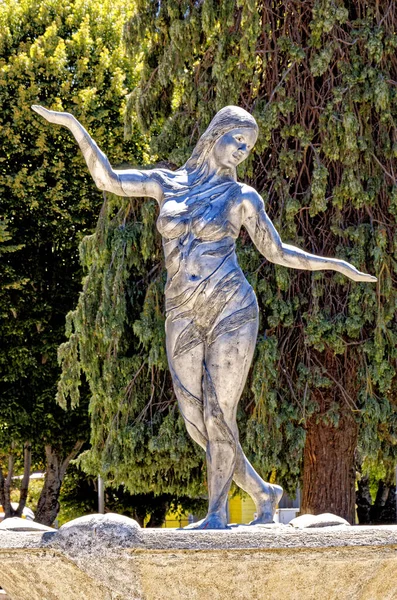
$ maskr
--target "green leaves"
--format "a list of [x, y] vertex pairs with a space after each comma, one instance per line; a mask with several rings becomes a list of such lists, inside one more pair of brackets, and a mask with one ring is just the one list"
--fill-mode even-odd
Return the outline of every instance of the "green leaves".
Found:
[[323, 35], [331, 32], [336, 25], [343, 24], [348, 20], [348, 10], [344, 7], [342, 2], [331, 0], [317, 0], [314, 4], [312, 13], [313, 17], [311, 23], [310, 21], [311, 36], [310, 42], [313, 47], [320, 48], [323, 39]]
[[326, 195], [328, 176], [329, 173], [327, 168], [320, 163], [316, 162], [313, 170], [311, 186], [311, 202], [309, 212], [310, 216], [314, 216], [320, 212], [324, 212], [327, 208], [327, 202]]
[[313, 55], [310, 64], [311, 72], [315, 77], [323, 75], [328, 68], [332, 58], [334, 54], [334, 50], [332, 44], [329, 44], [318, 53]]

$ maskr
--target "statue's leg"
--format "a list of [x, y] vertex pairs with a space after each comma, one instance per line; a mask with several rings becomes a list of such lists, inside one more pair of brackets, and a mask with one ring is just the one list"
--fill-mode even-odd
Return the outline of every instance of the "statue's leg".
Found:
[[239, 444], [239, 450], [237, 456], [235, 472], [233, 479], [237, 485], [251, 496], [255, 503], [257, 516], [250, 524], [269, 523], [273, 522], [274, 514], [278, 504], [283, 494], [283, 489], [277, 485], [265, 482], [254, 469], [244, 454]]
[[204, 353], [204, 343], [198, 344], [187, 352], [179, 356], [175, 356], [175, 345], [179, 335], [183, 331], [186, 326], [187, 321], [182, 319], [175, 321], [167, 317], [166, 324], [166, 339], [167, 355], [175, 392], [178, 402], [179, 409], [184, 419], [189, 434], [205, 451], [207, 443], [207, 434], [204, 423], [203, 414], [202, 381], [203, 375]]
[[235, 465], [237, 444], [236, 429], [233, 433], [226, 423], [217, 401], [217, 396], [205, 363], [205, 346], [204, 342], [198, 343], [185, 352], [180, 354], [176, 351], [177, 341], [189, 325], [186, 320], [178, 319], [173, 321], [169, 317], [166, 322], [167, 354], [179, 407], [185, 421], [187, 429], [192, 438], [205, 449], [207, 457], [207, 464], [209, 495], [209, 513], [202, 523], [196, 524], [198, 528], [227, 528], [227, 498]]
[[[206, 362], [226, 424], [232, 432], [237, 443], [235, 463], [233, 477], [234, 482], [250, 495], [256, 504], [257, 516], [253, 523], [267, 523], [272, 522], [275, 511], [283, 492], [282, 487], [265, 482], [254, 469], [245, 456], [239, 443], [236, 419], [237, 406], [244, 387], [252, 359], [256, 343], [257, 331], [257, 321], [251, 321], [238, 329], [220, 336], [206, 351]], [[205, 424], [208, 431], [209, 425], [205, 417]]]
[[250, 366], [255, 346], [257, 331], [257, 319], [252, 319], [239, 327], [221, 335], [206, 347], [203, 386], [204, 422], [208, 436], [207, 454], [209, 498], [209, 513], [207, 518], [212, 526], [213, 515], [226, 521], [226, 503], [232, 479], [235, 475], [236, 465], [241, 462], [236, 419], [237, 406], [243, 389]]
[[[237, 336], [235, 331], [220, 337], [206, 354], [212, 375], [208, 382], [208, 376], [204, 387], [210, 385], [210, 390], [220, 397], [219, 409], [223, 406], [222, 413], [226, 425], [237, 442], [233, 480], [254, 499], [257, 509], [257, 522], [271, 522], [278, 501], [282, 494], [282, 489], [265, 482], [256, 472], [245, 456], [239, 443], [236, 421], [236, 409], [241, 394], [244, 387], [256, 341], [256, 325], [251, 323]], [[180, 332], [186, 327], [186, 323], [182, 321], [173, 322], [168, 319], [166, 325], [168, 358], [180, 410], [190, 436], [206, 451], [212, 446], [212, 456], [207, 454], [207, 459], [211, 457], [214, 468], [217, 461], [217, 453], [222, 452], [221, 446], [227, 447], [230, 434], [223, 437], [220, 445], [213, 439], [212, 444], [208, 444], [208, 426], [211, 431], [211, 437], [215, 439], [219, 430], [219, 416], [217, 427], [216, 419], [204, 418], [203, 393], [203, 369], [205, 353], [204, 344], [199, 344], [177, 359], [172, 356], [175, 342]], [[223, 527], [226, 522], [226, 504], [227, 494], [219, 492], [219, 479], [214, 471], [213, 476], [216, 480], [210, 493], [210, 504], [215, 513], [209, 518]], [[238, 348], [237, 352], [227, 354], [226, 365], [219, 359], [219, 355], [225, 357], [224, 350], [231, 347]], [[218, 518], [216, 507], [221, 502], [222, 519]], [[205, 519], [199, 526], [213, 526]], [[211, 400], [207, 398], [207, 413], [210, 412]], [[223, 477], [226, 481], [225, 491], [229, 489], [228, 477]], [[222, 389], [217, 394], [215, 386]], [[213, 396], [212, 405], [216, 411]], [[222, 386], [222, 380], [226, 382], [226, 386]], [[209, 487], [212, 478], [209, 474]], [[230, 371], [234, 376], [229, 377]]]

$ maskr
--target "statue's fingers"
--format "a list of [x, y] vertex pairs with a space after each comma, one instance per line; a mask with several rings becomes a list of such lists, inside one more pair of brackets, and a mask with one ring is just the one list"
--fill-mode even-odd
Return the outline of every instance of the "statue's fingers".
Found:
[[31, 108], [38, 114], [48, 120], [50, 120], [53, 113], [53, 111], [51, 111], [39, 105], [32, 105]]
[[46, 109], [39, 105], [33, 105], [31, 106], [32, 110], [41, 115], [43, 115], [43, 113]]
[[39, 105], [32, 105], [31, 108], [37, 113], [44, 118], [49, 122], [55, 124], [63, 125], [67, 127], [71, 119], [71, 114], [62, 112], [50, 110], [43, 107]]
[[359, 276], [358, 281], [369, 282], [375, 282], [377, 281], [377, 277], [364, 273], [359, 273]]

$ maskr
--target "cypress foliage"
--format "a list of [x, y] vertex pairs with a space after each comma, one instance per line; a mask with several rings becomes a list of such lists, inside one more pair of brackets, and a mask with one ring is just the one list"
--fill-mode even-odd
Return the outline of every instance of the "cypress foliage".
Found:
[[[305, 446], [305, 483], [313, 498], [305, 497], [306, 508], [316, 510], [321, 504], [310, 477], [311, 457], [320, 450], [311, 443], [317, 439], [332, 447], [341, 431], [345, 444], [329, 458], [332, 473], [323, 473], [322, 485], [350, 498], [345, 508], [335, 499], [333, 509], [352, 518], [354, 487], [354, 455], [357, 445], [362, 456], [392, 457], [396, 444], [396, 292], [397, 140], [397, 62], [396, 7], [392, 1], [294, 0], [287, 3], [264, 0], [191, 0], [137, 0], [134, 16], [124, 28], [131, 60], [141, 61], [140, 82], [129, 97], [129, 113], [151, 137], [151, 150], [160, 159], [181, 165], [216, 111], [227, 104], [238, 104], [255, 114], [261, 133], [252, 157], [240, 167], [240, 177], [263, 194], [270, 215], [283, 239], [319, 255], [337, 256], [379, 277], [377, 286], [353, 283], [339, 274], [298, 272], [265, 263], [243, 231], [239, 244], [239, 260], [258, 296], [262, 315], [261, 330], [251, 380], [240, 407], [240, 429], [246, 450], [261, 474], [272, 473], [288, 489], [293, 488], [301, 472]], [[63, 395], [76, 389], [75, 370], [82, 366], [92, 382], [93, 450], [88, 458], [121, 481], [157, 490], [192, 483], [192, 471], [200, 477], [201, 459], [187, 438], [176, 411], [166, 372], [164, 348], [161, 258], [152, 202], [126, 203], [116, 215], [106, 205], [97, 232], [82, 248], [88, 275], [77, 311], [72, 316], [73, 332], [62, 352], [64, 363]], [[108, 333], [116, 314], [123, 326], [116, 344]], [[89, 339], [93, 329], [101, 352]], [[109, 290], [117, 300], [110, 310]]]

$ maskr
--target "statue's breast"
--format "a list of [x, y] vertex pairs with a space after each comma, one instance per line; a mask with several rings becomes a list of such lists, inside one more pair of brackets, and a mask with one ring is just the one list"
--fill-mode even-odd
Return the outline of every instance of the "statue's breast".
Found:
[[236, 202], [240, 196], [240, 187], [233, 181], [228, 183], [194, 193], [194, 189], [190, 190], [182, 197], [171, 196], [164, 201], [157, 222], [157, 227], [161, 235], [166, 239], [180, 238], [188, 234], [203, 241], [217, 241], [227, 236], [238, 237], [241, 223], [236, 214]]

